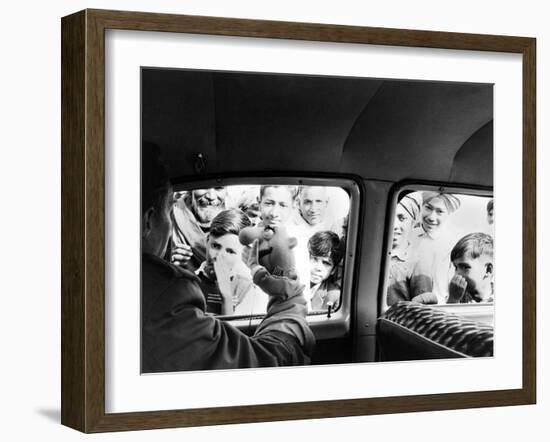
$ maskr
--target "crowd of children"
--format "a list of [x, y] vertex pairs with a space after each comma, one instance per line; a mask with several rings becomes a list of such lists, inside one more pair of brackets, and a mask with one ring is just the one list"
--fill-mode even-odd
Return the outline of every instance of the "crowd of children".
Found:
[[[388, 307], [402, 300], [429, 304], [487, 302], [493, 302], [494, 298], [493, 225], [493, 199], [469, 196], [477, 201], [467, 209], [462, 208], [461, 199], [467, 198], [444, 192], [424, 191], [402, 194], [397, 203], [394, 222], [386, 301]], [[467, 224], [466, 220], [482, 220], [484, 226], [476, 225], [481, 231], [460, 235], [458, 242], [453, 232], [449, 232], [449, 218], [461, 216], [462, 224]], [[481, 209], [486, 213], [478, 213]]]
[[[327, 213], [330, 197], [325, 186], [260, 185], [197, 190], [176, 194], [182, 210], [174, 215], [174, 234], [170, 260], [179, 265], [185, 265], [197, 275], [206, 300], [208, 313], [224, 315], [260, 315], [265, 313], [269, 297], [253, 283], [250, 271], [244, 263], [247, 248], [239, 240], [240, 230], [250, 226], [259, 226], [268, 229], [282, 229], [297, 241], [294, 253], [298, 280], [303, 286], [309, 312], [324, 312], [337, 309], [341, 298], [341, 282], [346, 230], [346, 212], [335, 218]], [[458, 241], [450, 235], [445, 235], [451, 218], [466, 211], [459, 196], [445, 192], [421, 191], [402, 194], [397, 204], [394, 222], [386, 301], [388, 306], [404, 299], [428, 304], [442, 303], [492, 302], [494, 298], [493, 231], [493, 199], [489, 200], [483, 208], [484, 231], [462, 235]], [[188, 231], [193, 232], [193, 248], [174, 241], [183, 237]], [[189, 267], [197, 256], [202, 258]]]
[[[207, 200], [209, 189], [176, 194], [176, 206], [185, 206], [175, 217], [174, 228], [173, 242], [171, 252], [171, 262], [188, 267], [195, 252], [190, 246], [184, 246], [184, 237], [190, 229], [202, 233], [201, 263], [190, 269], [199, 277], [200, 285], [205, 297], [208, 312], [223, 315], [257, 315], [265, 313], [269, 297], [253, 283], [250, 270], [244, 263], [249, 249], [239, 241], [239, 234], [244, 227], [257, 226], [267, 229], [284, 229], [287, 235], [296, 239], [296, 245], [293, 249], [298, 280], [303, 286], [309, 312], [324, 312], [338, 308], [341, 295], [342, 260], [345, 241], [345, 214], [336, 218], [327, 212], [330, 198], [327, 188], [318, 186], [264, 185], [260, 186], [235, 186], [210, 190], [212, 207]], [[204, 195], [203, 208], [211, 207], [211, 219], [201, 215], [201, 199]], [[185, 222], [179, 222], [181, 217], [185, 217]], [[199, 197], [195, 204], [195, 193]]]

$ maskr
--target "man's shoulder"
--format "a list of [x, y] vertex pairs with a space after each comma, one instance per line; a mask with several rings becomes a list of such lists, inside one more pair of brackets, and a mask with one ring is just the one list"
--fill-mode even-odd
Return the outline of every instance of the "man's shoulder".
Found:
[[142, 254], [142, 271], [144, 276], [147, 275], [167, 280], [180, 279], [187, 279], [195, 281], [199, 281], [197, 277], [193, 272], [170, 263], [156, 256], [148, 254]]
[[144, 254], [142, 258], [142, 311], [145, 315], [156, 314], [160, 312], [168, 311], [177, 305], [188, 305], [204, 310], [204, 299], [198, 282], [198, 278], [190, 271], [180, 268], [154, 256]]

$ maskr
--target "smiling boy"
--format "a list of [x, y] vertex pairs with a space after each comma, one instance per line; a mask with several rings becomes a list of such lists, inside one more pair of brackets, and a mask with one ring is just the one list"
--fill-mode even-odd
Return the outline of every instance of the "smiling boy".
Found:
[[453, 194], [430, 191], [424, 191], [422, 194], [422, 204], [421, 225], [424, 235], [431, 238], [438, 232], [448, 219], [449, 215], [456, 211], [460, 206], [460, 200]]
[[260, 212], [261, 224], [270, 227], [277, 227], [281, 225], [286, 225], [292, 214], [295, 207], [295, 197], [296, 191], [293, 186], [281, 185], [264, 185], [260, 187]]
[[424, 293], [433, 291], [433, 280], [430, 274], [423, 267], [409, 241], [412, 229], [420, 216], [421, 210], [419, 202], [412, 195], [406, 195], [399, 200], [396, 207], [390, 256], [389, 279], [387, 293], [387, 305], [390, 306], [400, 301], [412, 301], [426, 303], [426, 299], [419, 297]]
[[300, 282], [309, 288], [309, 274], [308, 261], [307, 240], [310, 236], [304, 236], [296, 227], [292, 221], [296, 208], [296, 201], [297, 187], [290, 185], [274, 185], [268, 184], [260, 187], [260, 226], [264, 226], [275, 227], [284, 226], [289, 236], [296, 238], [297, 243], [293, 250], [296, 263], [296, 269]]

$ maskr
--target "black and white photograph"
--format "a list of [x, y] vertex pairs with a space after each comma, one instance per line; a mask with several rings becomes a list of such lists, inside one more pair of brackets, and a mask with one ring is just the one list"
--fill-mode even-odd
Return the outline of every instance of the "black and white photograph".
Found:
[[141, 67], [141, 374], [212, 370], [493, 357], [496, 290], [493, 179], [493, 83], [477, 83]]
[[403, 442], [545, 441], [550, 413], [550, 385], [544, 375], [550, 368], [549, 280], [545, 271], [550, 265], [550, 152], [550, 29], [545, 2], [460, 2], [449, 7], [436, 0], [373, 2], [170, 0], [55, 0], [51, 2], [24, 1], [4, 3], [2, 34], [5, 67], [0, 71], [3, 117], [1, 158], [2, 202], [2, 416], [0, 441], [156, 441], [280, 442], [307, 439], [317, 442], [356, 438]]

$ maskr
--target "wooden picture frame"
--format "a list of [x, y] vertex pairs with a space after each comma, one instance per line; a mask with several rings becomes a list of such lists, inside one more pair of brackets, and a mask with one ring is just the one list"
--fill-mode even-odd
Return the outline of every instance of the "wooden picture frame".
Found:
[[[536, 396], [536, 132], [536, 42], [533, 38], [330, 25], [98, 10], [85, 10], [62, 18], [62, 402], [61, 419], [63, 424], [84, 432], [98, 432], [301, 419], [528, 404], [535, 404]], [[152, 31], [377, 45], [483, 51], [521, 54], [523, 67], [523, 357], [523, 380], [521, 389], [487, 391], [276, 404], [110, 414], [105, 412], [105, 93], [105, 33], [106, 29]]]

